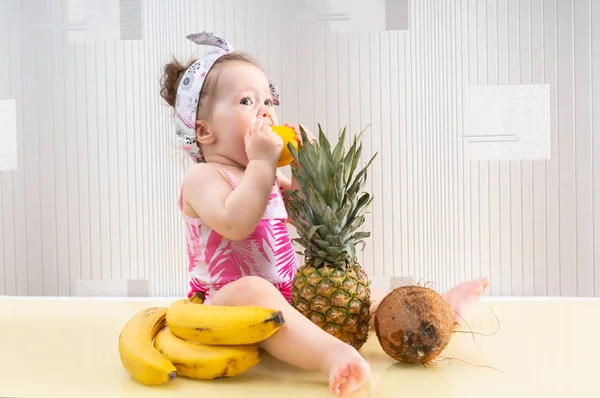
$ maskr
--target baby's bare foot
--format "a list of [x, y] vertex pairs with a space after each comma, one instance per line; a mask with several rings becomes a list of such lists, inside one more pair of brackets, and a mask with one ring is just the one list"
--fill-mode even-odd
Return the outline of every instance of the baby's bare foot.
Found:
[[482, 277], [458, 284], [442, 295], [444, 299], [454, 311], [454, 318], [457, 323], [462, 324], [471, 306], [476, 303], [489, 285], [490, 281], [488, 277]]
[[342, 354], [336, 358], [330, 370], [329, 378], [330, 390], [334, 395], [347, 395], [353, 392], [359, 388], [366, 382], [370, 375], [370, 366], [366, 360], [356, 352], [351, 352], [349, 349], [349, 354]]

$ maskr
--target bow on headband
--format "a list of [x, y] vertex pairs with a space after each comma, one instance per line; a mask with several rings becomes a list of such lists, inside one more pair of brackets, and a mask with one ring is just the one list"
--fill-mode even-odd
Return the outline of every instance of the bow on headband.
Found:
[[[182, 147], [197, 163], [205, 161], [199, 147], [196, 143], [196, 134], [195, 123], [199, 99], [203, 84], [207, 75], [217, 59], [224, 55], [235, 51], [231, 44], [224, 39], [209, 32], [200, 32], [187, 35], [186, 38], [198, 45], [207, 45], [216, 47], [215, 51], [205, 53], [186, 70], [181, 79], [178, 87], [175, 108], [175, 118], [176, 132], [178, 139], [182, 142]], [[274, 105], [279, 105], [279, 96], [277, 87], [269, 80], [270, 88], [273, 95]]]

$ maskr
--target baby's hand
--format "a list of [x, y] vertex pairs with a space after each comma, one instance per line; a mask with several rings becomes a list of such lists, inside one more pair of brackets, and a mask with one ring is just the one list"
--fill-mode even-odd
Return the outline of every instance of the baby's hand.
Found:
[[[302, 138], [300, 129], [300, 125], [292, 125], [288, 123], [283, 124], [287, 127], [294, 129], [294, 130], [296, 134], [296, 139], [298, 143], [302, 146], [303, 146]], [[308, 137], [310, 142], [314, 142], [316, 139], [310, 130], [308, 129], [304, 126], [302, 126]]]
[[264, 160], [275, 165], [280, 157], [283, 146], [283, 140], [278, 135], [273, 133], [269, 125], [266, 124], [264, 118], [257, 118], [254, 125], [253, 129], [246, 132], [245, 139], [245, 149], [249, 161], [256, 160]]

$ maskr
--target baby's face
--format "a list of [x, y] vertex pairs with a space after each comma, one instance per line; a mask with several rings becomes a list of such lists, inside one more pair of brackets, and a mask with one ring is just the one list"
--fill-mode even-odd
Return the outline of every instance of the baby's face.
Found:
[[270, 125], [279, 124], [274, 110], [273, 99], [268, 80], [264, 73], [254, 65], [240, 61], [225, 63], [219, 73], [214, 93], [210, 121], [211, 128], [220, 143], [220, 151], [227, 150], [223, 155], [230, 157], [238, 163], [247, 164], [244, 145], [244, 135], [248, 129], [252, 129], [257, 118], [264, 118], [264, 123]]

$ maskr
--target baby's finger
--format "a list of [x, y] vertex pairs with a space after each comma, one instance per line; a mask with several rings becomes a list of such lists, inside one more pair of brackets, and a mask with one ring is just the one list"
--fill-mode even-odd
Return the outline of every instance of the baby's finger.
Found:
[[263, 122], [262, 118], [256, 118], [255, 122], [254, 123], [254, 127], [253, 131], [256, 132], [258, 132], [262, 130], [264, 122]]
[[285, 126], [289, 128], [292, 128], [296, 134], [296, 135], [300, 135], [300, 131], [298, 127], [298, 125], [294, 125], [289, 123], [284, 123], [284, 127]]
[[303, 146], [303, 142], [302, 137], [300, 132], [296, 132], [295, 136], [296, 140], [300, 146]]

